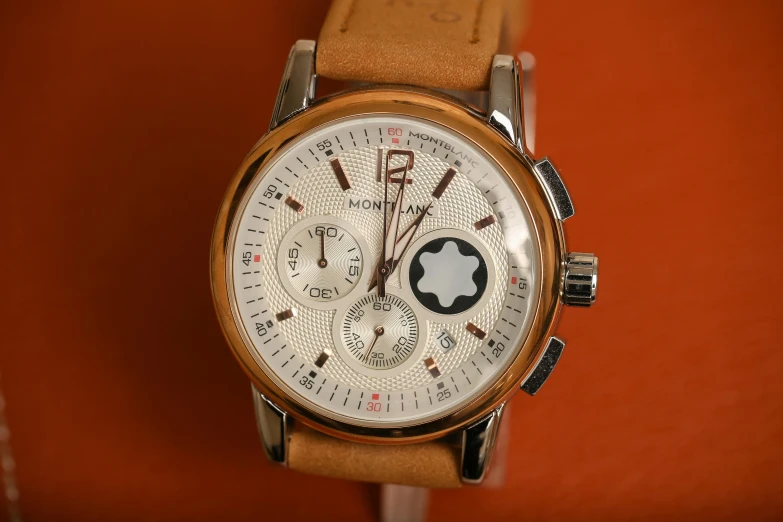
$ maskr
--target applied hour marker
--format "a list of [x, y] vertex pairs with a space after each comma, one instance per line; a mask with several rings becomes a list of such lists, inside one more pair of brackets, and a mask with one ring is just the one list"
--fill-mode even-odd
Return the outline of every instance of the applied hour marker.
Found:
[[290, 308], [292, 309], [285, 310], [278, 313], [275, 316], [279, 323], [287, 319], [295, 317], [297, 313], [295, 308]]
[[483, 218], [475, 223], [474, 226], [477, 231], [487, 227], [495, 223], [496, 221], [494, 215], [490, 215], [484, 218]]
[[303, 204], [291, 196], [289, 195], [285, 200], [285, 204], [287, 205], [299, 214], [303, 214], [305, 208]]
[[449, 168], [444, 175], [436, 187], [432, 194], [433, 198], [439, 199], [442, 195], [456, 174], [456, 170], [452, 168]]
[[332, 354], [330, 350], [326, 349], [319, 355], [314, 364], [321, 369]]
[[432, 357], [428, 357], [423, 361], [428, 370], [435, 379], [441, 376], [441, 373], [435, 361]]
[[351, 188], [350, 183], [344, 171], [338, 158], [334, 158], [329, 161], [342, 190], [346, 191]]
[[479, 339], [482, 340], [486, 337], [486, 333], [474, 324], [472, 323], [468, 323], [466, 327], [467, 332], [468, 331]]

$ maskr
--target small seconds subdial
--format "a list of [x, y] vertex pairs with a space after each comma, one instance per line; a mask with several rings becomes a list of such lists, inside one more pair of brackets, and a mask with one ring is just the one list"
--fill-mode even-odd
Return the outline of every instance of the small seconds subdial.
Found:
[[297, 231], [283, 240], [279, 254], [279, 263], [284, 270], [288, 289], [301, 297], [320, 302], [334, 301], [346, 295], [357, 285], [362, 273], [363, 257], [362, 251], [356, 239], [344, 227], [330, 223], [314, 223]]
[[349, 308], [343, 319], [341, 327], [341, 337], [348, 352], [362, 365], [371, 369], [382, 370], [394, 368], [404, 362], [413, 352], [418, 340], [419, 328], [417, 319], [410, 307], [399, 297], [388, 294], [382, 297], [374, 293], [362, 297]]

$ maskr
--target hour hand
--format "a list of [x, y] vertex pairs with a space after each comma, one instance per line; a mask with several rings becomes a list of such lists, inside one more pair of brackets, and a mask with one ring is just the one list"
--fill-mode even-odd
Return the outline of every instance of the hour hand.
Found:
[[[398, 238], [393, 248], [388, 270], [385, 274], [386, 279], [395, 270], [402, 256], [407, 249], [416, 233], [417, 230], [423, 219], [427, 214], [432, 205], [431, 201], [424, 210], [415, 218]], [[377, 272], [370, 284], [368, 291], [373, 289], [379, 282]]]
[[384, 249], [385, 257], [382, 262], [386, 268], [390, 269], [397, 240], [398, 230], [404, 194], [405, 184], [408, 172], [405, 170], [402, 175], [400, 188], [396, 197], [387, 233], [385, 238]]
[[[382, 255], [373, 282], [367, 291], [372, 290], [378, 281], [378, 292], [381, 297], [385, 297], [385, 282], [392, 268], [392, 262], [396, 241], [406, 182], [408, 172], [406, 168], [403, 172], [400, 188], [397, 194], [389, 224], [384, 240], [382, 251]], [[388, 173], [385, 180], [388, 186]]]

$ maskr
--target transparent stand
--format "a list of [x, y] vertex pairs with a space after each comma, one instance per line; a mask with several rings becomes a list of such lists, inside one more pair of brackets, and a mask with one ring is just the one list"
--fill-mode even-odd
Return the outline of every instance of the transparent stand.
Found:
[[[380, 522], [426, 522], [429, 500], [429, 489], [417, 487], [388, 484], [382, 484], [381, 488], [380, 501]], [[530, 52], [521, 52], [517, 56], [521, 66], [522, 86], [522, 99], [524, 119], [525, 145], [532, 155], [535, 147], [536, 97], [534, 78], [535, 58]], [[488, 475], [479, 487], [495, 489], [500, 488], [505, 484], [510, 425], [510, 404], [506, 403], [503, 416]]]
[[426, 488], [387, 484], [381, 486], [380, 522], [423, 522], [426, 520], [429, 497], [429, 490]]

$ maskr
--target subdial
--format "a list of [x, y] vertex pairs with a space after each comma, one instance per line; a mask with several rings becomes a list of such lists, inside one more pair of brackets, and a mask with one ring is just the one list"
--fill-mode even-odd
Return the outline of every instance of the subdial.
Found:
[[345, 347], [351, 355], [362, 365], [373, 369], [382, 370], [394, 368], [405, 361], [413, 352], [418, 340], [419, 328], [417, 319], [411, 308], [399, 297], [388, 294], [382, 297], [374, 293], [363, 297], [350, 307], [343, 318], [340, 334]]
[[279, 265], [284, 271], [288, 289], [303, 297], [320, 302], [334, 301], [347, 294], [355, 287], [361, 277], [363, 262], [362, 251], [355, 237], [341, 226], [329, 223], [315, 223], [297, 231], [290, 237], [286, 237], [282, 242], [279, 254]]

